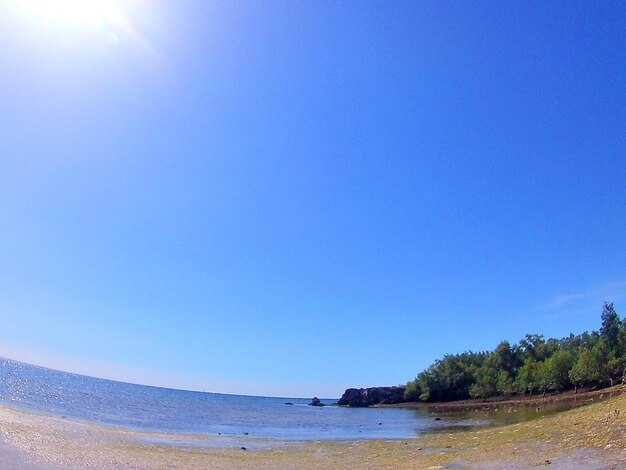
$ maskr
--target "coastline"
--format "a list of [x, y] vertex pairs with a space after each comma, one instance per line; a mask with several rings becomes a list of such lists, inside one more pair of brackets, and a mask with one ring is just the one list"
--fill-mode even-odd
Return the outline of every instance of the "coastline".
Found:
[[550, 463], [551, 468], [606, 468], [626, 466], [626, 394], [617, 394], [605, 400], [568, 411], [517, 424], [462, 431], [423, 435], [412, 439], [394, 440], [289, 442], [246, 439], [226, 441], [216, 437], [216, 443], [228, 446], [200, 447], [167, 445], [175, 436], [164, 434], [129, 431], [61, 418], [38, 415], [0, 406], [0, 430], [8, 447], [0, 450], [4, 458], [14, 458], [19, 470], [36, 469], [72, 469], [76, 468], [117, 469], [123, 468], [144, 469], [206, 469], [237, 468], [248, 469], [294, 468], [315, 469], [340, 468], [452, 468], [526, 468]]
[[589, 390], [576, 393], [570, 391], [543, 395], [501, 398], [501, 397], [482, 400], [474, 399], [446, 402], [407, 402], [395, 404], [377, 404], [372, 407], [385, 408], [395, 408], [424, 409], [435, 412], [445, 412], [464, 411], [485, 410], [497, 408], [506, 408], [535, 407], [545, 405], [560, 405], [575, 407], [592, 403], [626, 393], [626, 385], [619, 384], [612, 387], [608, 387], [596, 390]]

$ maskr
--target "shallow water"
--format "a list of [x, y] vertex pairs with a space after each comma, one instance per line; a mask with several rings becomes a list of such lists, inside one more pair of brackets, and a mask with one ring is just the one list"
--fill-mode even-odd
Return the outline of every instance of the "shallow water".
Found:
[[536, 419], [589, 404], [589, 401], [582, 400], [577, 402], [556, 402], [536, 403], [532, 405], [503, 403], [493, 402], [483, 408], [459, 410], [431, 411], [432, 415], [441, 419], [441, 428], [431, 430], [435, 432], [444, 431], [466, 430], [472, 428], [488, 426], [497, 426], [520, 423]]
[[[311, 399], [257, 397], [185, 391], [123, 383], [67, 373], [4, 359], [0, 363], [0, 404], [30, 412], [87, 421], [93, 423], [135, 430], [179, 435], [181, 439], [166, 439], [176, 445], [210, 445], [215, 436], [252, 439], [274, 439], [293, 441], [384, 438], [393, 439], [417, 437], [420, 433], [455, 427], [474, 426], [490, 422], [479, 416], [451, 416], [442, 421], [436, 421], [428, 411], [397, 408], [348, 408], [333, 406], [317, 407], [307, 406]], [[321, 400], [330, 406], [337, 399]]]

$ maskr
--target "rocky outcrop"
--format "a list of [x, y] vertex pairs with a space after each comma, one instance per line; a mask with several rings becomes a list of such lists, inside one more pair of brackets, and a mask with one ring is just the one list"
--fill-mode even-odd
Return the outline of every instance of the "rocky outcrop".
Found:
[[341, 406], [360, 407], [365, 407], [378, 404], [395, 404], [405, 402], [404, 396], [405, 386], [393, 386], [391, 387], [376, 387], [356, 389], [354, 388], [347, 389], [337, 404]]
[[324, 405], [318, 397], [313, 397], [312, 401], [308, 404], [311, 406], [316, 406], [320, 407], [324, 406]]

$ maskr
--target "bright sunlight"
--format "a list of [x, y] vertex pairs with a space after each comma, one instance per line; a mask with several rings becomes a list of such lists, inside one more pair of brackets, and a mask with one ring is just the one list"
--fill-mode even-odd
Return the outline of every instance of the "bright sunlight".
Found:
[[119, 23], [122, 18], [119, 8], [119, 2], [114, 0], [14, 0], [14, 4], [23, 12], [44, 21], [79, 26], [96, 26], [105, 23]]

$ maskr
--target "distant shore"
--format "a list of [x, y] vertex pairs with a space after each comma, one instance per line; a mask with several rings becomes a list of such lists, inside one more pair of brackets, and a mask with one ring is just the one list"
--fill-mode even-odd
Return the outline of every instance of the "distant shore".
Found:
[[475, 468], [488, 469], [507, 468], [518, 469], [551, 464], [551, 468], [623, 468], [626, 464], [626, 394], [614, 393], [612, 397], [605, 396], [603, 400], [580, 408], [512, 425], [424, 435], [414, 439], [313, 442], [301, 443], [247, 439], [226, 441], [229, 447], [180, 447], [162, 444], [177, 438], [173, 435], [137, 432], [100, 426], [89, 423], [28, 413], [0, 406], [0, 430], [7, 445], [6, 452], [24, 457], [24, 469], [80, 469], [85, 468], [108, 469], [250, 469], [407, 468]]

